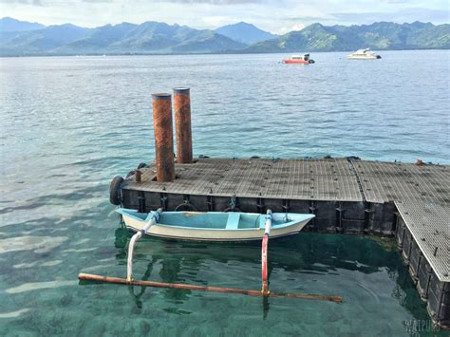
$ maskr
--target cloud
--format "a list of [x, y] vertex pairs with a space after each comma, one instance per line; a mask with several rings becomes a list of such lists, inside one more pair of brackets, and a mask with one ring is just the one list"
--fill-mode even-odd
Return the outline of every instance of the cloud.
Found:
[[335, 18], [326, 16], [300, 16], [298, 17], [288, 17], [287, 16], [286, 21], [299, 22], [313, 22], [315, 23], [320, 22], [335, 21]]
[[[52, 5], [59, 4], [70, 3], [74, 3], [77, 1], [57, 1], [35, 0], [0, 0], [0, 4], [1, 3], [8, 5], [18, 4], [23, 5], [45, 6], [49, 6], [50, 8]], [[111, 3], [115, 0], [81, 0], [81, 2], [90, 3]]]
[[42, 4], [41, 0], [0, 0], [0, 3], [9, 4], [21, 4], [38, 6], [42, 6]]
[[[449, 11], [421, 8], [408, 8], [406, 9], [400, 10], [393, 13], [379, 12], [357, 13], [335, 13], [331, 14], [336, 18], [337, 21], [343, 21], [356, 24], [377, 22], [382, 21], [391, 21], [403, 23], [404, 22], [420, 21], [431, 22], [445, 22], [449, 20]], [[388, 19], [389, 15], [392, 19]]]
[[230, 5], [249, 4], [261, 4], [267, 2], [263, 0], [156, 0], [156, 2], [181, 3], [179, 4], [201, 4], [222, 5]]
[[399, 4], [408, 3], [408, 0], [379, 0], [382, 2], [390, 4]]
[[85, 27], [93, 27], [109, 24], [117, 24], [125, 21], [138, 24], [147, 21], [157, 21], [190, 26], [201, 29], [214, 29], [220, 26], [242, 21], [253, 24], [262, 29], [275, 33], [281, 33], [319, 22], [326, 25], [335, 25], [370, 24], [376, 21], [394, 21], [400, 23], [418, 21], [428, 21], [436, 24], [449, 23], [448, 0], [429, 0], [425, 3], [421, 0], [362, 0], [357, 2], [349, 0], [324, 0], [316, 2], [300, 0], [136, 0], [0, 0], [3, 15], [26, 21], [36, 21], [47, 25], [60, 24], [68, 22]]
[[277, 33], [282, 35], [293, 31], [299, 31], [305, 28], [306, 25], [302, 23], [294, 23], [296, 24], [292, 24], [284, 26], [278, 29]]

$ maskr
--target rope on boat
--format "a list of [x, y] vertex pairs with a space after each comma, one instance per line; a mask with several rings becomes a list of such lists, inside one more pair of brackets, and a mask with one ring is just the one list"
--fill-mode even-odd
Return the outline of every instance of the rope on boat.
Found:
[[270, 292], [268, 285], [268, 242], [270, 234], [272, 223], [272, 210], [267, 210], [265, 225], [265, 232], [262, 240], [261, 255], [262, 278], [262, 287], [261, 292], [263, 296], [269, 296]]
[[157, 223], [162, 212], [161, 207], [155, 212], [151, 212], [146, 220], [147, 222], [140, 231], [136, 232], [132, 237], [130, 241], [128, 249], [127, 264], [127, 276], [126, 280], [129, 282], [133, 281], [132, 268], [133, 270], [133, 257], [134, 247], [137, 241], [144, 235], [148, 232], [151, 227]]

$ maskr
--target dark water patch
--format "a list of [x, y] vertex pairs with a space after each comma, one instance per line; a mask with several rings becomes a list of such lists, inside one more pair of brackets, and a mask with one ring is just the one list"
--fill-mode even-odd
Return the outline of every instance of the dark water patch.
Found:
[[[42, 202], [42, 205], [50, 204], [54, 204], [59, 202], [70, 201], [75, 201], [84, 200], [98, 196], [102, 195], [100, 190], [96, 187], [89, 187], [86, 188], [75, 190], [69, 193], [56, 193], [44, 195], [39, 197], [40, 202]], [[31, 200], [29, 201], [35, 203], [35, 201]]]
[[25, 210], [30, 210], [41, 207], [46, 205], [46, 203], [44, 202], [34, 202], [28, 205], [24, 205], [12, 207], [8, 207], [1, 209], [0, 210], [0, 214], [4, 214], [16, 211]]
[[69, 168], [75, 166], [75, 167], [80, 166], [95, 166], [103, 168], [107, 168], [108, 167], [114, 162], [124, 162], [129, 157], [121, 156], [110, 156], [112, 157], [102, 158], [96, 158], [84, 160], [58, 165], [54, 166], [55, 169], [64, 168]]

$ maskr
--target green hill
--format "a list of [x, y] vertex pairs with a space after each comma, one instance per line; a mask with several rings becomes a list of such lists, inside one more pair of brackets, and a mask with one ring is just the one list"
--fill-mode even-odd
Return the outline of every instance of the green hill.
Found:
[[345, 51], [354, 50], [365, 47], [379, 50], [388, 49], [450, 49], [450, 24], [445, 24], [436, 26], [430, 23], [422, 23], [418, 22], [401, 24], [386, 22], [379, 22], [369, 25], [355, 26], [339, 26], [339, 25], [327, 27], [320, 24], [314, 24], [307, 27], [300, 31], [291, 32], [281, 36], [277, 39], [258, 43], [245, 49], [244, 52], [293, 52], [301, 50], [304, 51]]

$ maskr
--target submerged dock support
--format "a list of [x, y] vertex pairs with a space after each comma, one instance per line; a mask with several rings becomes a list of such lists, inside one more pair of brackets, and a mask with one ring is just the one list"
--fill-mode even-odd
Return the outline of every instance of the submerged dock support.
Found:
[[173, 88], [174, 96], [174, 110], [176, 133], [176, 157], [177, 163], [191, 163], [193, 158], [192, 149], [191, 115], [190, 94], [190, 88]]
[[174, 148], [173, 143], [173, 133], [171, 95], [166, 93], [158, 93], [152, 95], [153, 116], [155, 139], [156, 174], [156, 178], [158, 182], [169, 182], [175, 180]]

